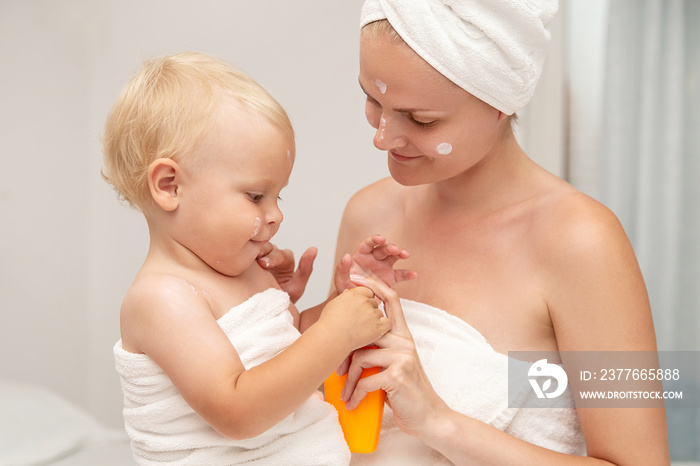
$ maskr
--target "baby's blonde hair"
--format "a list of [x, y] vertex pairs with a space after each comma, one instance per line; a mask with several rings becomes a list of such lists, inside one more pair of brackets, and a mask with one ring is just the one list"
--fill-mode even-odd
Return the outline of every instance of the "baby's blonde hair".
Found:
[[223, 61], [202, 53], [186, 52], [144, 62], [141, 69], [129, 82], [113, 106], [107, 118], [103, 138], [104, 161], [103, 178], [115, 188], [119, 195], [133, 207], [143, 211], [150, 201], [147, 176], [149, 165], [158, 158], [168, 158], [179, 160], [191, 153], [207, 128], [213, 124], [222, 95], [230, 97], [243, 106], [265, 117], [289, 139], [293, 148], [294, 134], [289, 117], [279, 103], [253, 79]]

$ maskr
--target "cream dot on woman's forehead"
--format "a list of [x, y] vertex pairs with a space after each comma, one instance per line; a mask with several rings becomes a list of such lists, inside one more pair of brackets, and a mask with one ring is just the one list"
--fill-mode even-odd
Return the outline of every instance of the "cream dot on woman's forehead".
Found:
[[451, 153], [453, 149], [452, 145], [450, 143], [444, 142], [437, 145], [436, 149], [437, 153], [441, 155], [447, 155]]

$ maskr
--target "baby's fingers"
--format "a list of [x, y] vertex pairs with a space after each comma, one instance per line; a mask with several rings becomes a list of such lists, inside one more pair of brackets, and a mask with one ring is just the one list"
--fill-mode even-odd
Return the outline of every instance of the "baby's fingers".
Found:
[[372, 236], [365, 238], [355, 251], [356, 254], [369, 254], [373, 252], [377, 246], [384, 244], [387, 240], [381, 235], [372, 235]]
[[418, 276], [418, 272], [410, 270], [400, 269], [394, 270], [394, 277], [396, 282], [400, 282], [405, 281], [416, 279]]
[[369, 277], [360, 277], [353, 275], [350, 279], [358, 286], [370, 288], [379, 299], [384, 302], [384, 306], [386, 314], [393, 324], [392, 328], [392, 332], [397, 335], [404, 337], [412, 338], [405, 319], [398, 294], [391, 288], [383, 282]]

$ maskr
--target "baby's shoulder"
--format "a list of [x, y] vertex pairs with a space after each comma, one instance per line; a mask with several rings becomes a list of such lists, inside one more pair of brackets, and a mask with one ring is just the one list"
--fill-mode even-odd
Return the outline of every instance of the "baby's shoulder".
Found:
[[141, 271], [136, 276], [126, 293], [123, 301], [121, 310], [122, 314], [132, 315], [190, 306], [195, 302], [202, 299], [205, 293], [197, 288], [185, 278], [170, 274], [147, 271]]
[[195, 323], [211, 320], [211, 307], [208, 300], [208, 296], [184, 278], [169, 274], [140, 270], [126, 293], [121, 305], [120, 316], [120, 330], [123, 348], [134, 353], [144, 353], [148, 347], [152, 349], [154, 335], [172, 333], [173, 329], [192, 328]]

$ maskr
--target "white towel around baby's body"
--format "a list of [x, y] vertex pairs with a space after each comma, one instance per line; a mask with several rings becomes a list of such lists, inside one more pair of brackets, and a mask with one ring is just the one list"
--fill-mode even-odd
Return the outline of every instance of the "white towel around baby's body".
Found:
[[[570, 454], [585, 455], [585, 445], [570, 390], [565, 391], [559, 400], [569, 408], [521, 408], [509, 407], [508, 395], [509, 383], [508, 377], [509, 359], [506, 355], [496, 352], [481, 334], [463, 320], [440, 309], [413, 301], [402, 299], [401, 303], [420, 358], [426, 373], [434, 389], [452, 409], [489, 424], [518, 438], [549, 449]], [[446, 458], [417, 439], [404, 433], [396, 426], [391, 409], [387, 406], [385, 410], [381, 435], [377, 451], [371, 455], [353, 454], [352, 464], [365, 464], [380, 465], [393, 464], [426, 466], [451, 464]], [[535, 397], [529, 384], [525, 383], [525, 388], [515, 395], [524, 405], [525, 397]]]
[[[337, 413], [333, 407], [315, 395], [306, 400], [296, 411], [261, 435], [251, 439], [235, 440], [223, 436], [206, 423], [184, 400], [165, 373], [147, 355], [129, 353], [123, 349], [120, 340], [114, 347], [114, 355], [124, 394], [124, 418], [126, 431], [130, 437], [135, 459], [139, 465], [230, 465], [234, 464], [297, 465], [343, 465], [349, 462], [350, 454], [339, 425]], [[247, 369], [267, 361], [293, 343], [299, 336], [289, 312], [289, 296], [278, 289], [269, 289], [255, 295], [220, 318], [218, 322], [231, 341]]]

